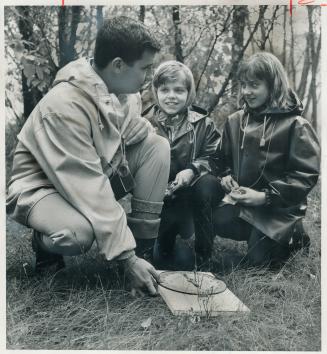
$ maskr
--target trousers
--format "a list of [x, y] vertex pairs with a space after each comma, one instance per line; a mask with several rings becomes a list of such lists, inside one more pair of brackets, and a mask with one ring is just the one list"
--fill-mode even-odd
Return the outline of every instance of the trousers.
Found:
[[240, 209], [237, 205], [225, 205], [215, 209], [213, 215], [214, 226], [215, 234], [219, 235], [220, 237], [232, 239], [238, 241], [247, 241], [248, 246], [247, 259], [250, 265], [255, 266], [260, 266], [277, 264], [286, 260], [289, 256], [290, 252], [288, 246], [280, 244], [261, 232], [250, 224], [243, 220], [239, 217]]
[[213, 217], [213, 211], [220, 201], [224, 194], [219, 182], [214, 176], [208, 174], [203, 176], [193, 185], [184, 189], [177, 191], [175, 199], [165, 201], [161, 216], [161, 222], [159, 230], [158, 241], [160, 252], [168, 254], [172, 252], [175, 242], [177, 234], [180, 234], [182, 238], [186, 238], [191, 237], [194, 232], [195, 236], [195, 253], [208, 253], [212, 248], [212, 243], [214, 238]]
[[[33, 206], [28, 218], [28, 225], [32, 228], [42, 233], [42, 246], [47, 252], [69, 256], [78, 255], [84, 253], [89, 250], [93, 243], [94, 239], [93, 229], [87, 219], [71, 205], [58, 193], [53, 193], [46, 196]], [[167, 184], [170, 160], [169, 153], [170, 150], [169, 145], [163, 138], [154, 134], [149, 134], [147, 138], [136, 144], [129, 146], [126, 150], [126, 156], [130, 170], [137, 184], [132, 192], [134, 200], [142, 201], [141, 206], [145, 207], [143, 213], [139, 204], [137, 211], [133, 213], [133, 201], [132, 204], [132, 223], [136, 221], [136, 224], [149, 221], [151, 225], [151, 229], [153, 232], [153, 220], [146, 219], [154, 219], [148, 211], [149, 206], [158, 204], [162, 202]], [[146, 227], [142, 226], [142, 232], [146, 233]], [[158, 219], [160, 212], [154, 216]], [[142, 234], [137, 236], [142, 239]], [[148, 234], [143, 236], [147, 238]]]

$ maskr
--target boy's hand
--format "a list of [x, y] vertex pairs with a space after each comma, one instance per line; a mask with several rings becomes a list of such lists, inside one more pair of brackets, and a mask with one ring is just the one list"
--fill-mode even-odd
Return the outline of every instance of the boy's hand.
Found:
[[123, 134], [123, 138], [125, 141], [126, 145], [131, 145], [139, 142], [146, 138], [149, 132], [149, 125], [150, 124], [145, 118], [141, 117], [133, 117], [135, 118], [131, 119]]
[[181, 171], [176, 175], [175, 180], [176, 184], [174, 188], [174, 190], [176, 190], [182, 187], [186, 187], [189, 186], [194, 177], [194, 173], [192, 169], [186, 169]]
[[221, 179], [221, 185], [225, 192], [229, 193], [234, 189], [239, 188], [239, 186], [237, 182], [235, 181], [231, 175], [227, 175]]
[[131, 286], [131, 290], [133, 295], [137, 294], [142, 296], [144, 295], [144, 291], [148, 292], [152, 296], [157, 295], [157, 285], [159, 276], [154, 267], [149, 263], [143, 259], [138, 257], [135, 255], [123, 262], [126, 274], [130, 282]]
[[234, 189], [229, 193], [230, 197], [238, 203], [242, 205], [253, 206], [260, 206], [265, 204], [266, 202], [266, 196], [264, 192], [260, 192], [250, 188], [244, 187], [240, 187], [235, 189]]

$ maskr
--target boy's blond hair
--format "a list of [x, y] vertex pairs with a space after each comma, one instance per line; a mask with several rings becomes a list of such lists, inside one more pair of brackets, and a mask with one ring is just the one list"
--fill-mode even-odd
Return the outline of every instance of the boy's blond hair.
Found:
[[155, 100], [158, 102], [157, 91], [159, 87], [164, 84], [168, 81], [174, 81], [178, 79], [180, 74], [184, 74], [185, 85], [188, 91], [188, 95], [186, 103], [184, 109], [190, 106], [194, 101], [196, 96], [194, 79], [191, 70], [184, 64], [180, 62], [174, 60], [170, 60], [162, 63], [158, 66], [154, 73], [152, 84], [152, 89]]

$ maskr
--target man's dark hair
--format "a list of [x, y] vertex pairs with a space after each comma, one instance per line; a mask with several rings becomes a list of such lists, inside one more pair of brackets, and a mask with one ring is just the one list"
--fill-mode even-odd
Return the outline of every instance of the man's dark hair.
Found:
[[160, 45], [144, 24], [131, 18], [123, 16], [110, 18], [105, 20], [102, 25], [97, 34], [94, 55], [94, 60], [97, 67], [101, 69], [105, 68], [114, 58], [119, 57], [123, 59], [128, 65], [141, 58], [145, 50], [156, 52], [160, 50]]

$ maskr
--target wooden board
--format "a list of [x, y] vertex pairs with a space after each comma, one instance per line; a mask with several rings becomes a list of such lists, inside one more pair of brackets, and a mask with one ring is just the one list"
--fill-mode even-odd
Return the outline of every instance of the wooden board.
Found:
[[[183, 294], [164, 288], [159, 285], [158, 287], [159, 293], [162, 297], [171, 311], [175, 315], [180, 315], [213, 316], [217, 316], [223, 313], [240, 312], [247, 313], [251, 310], [240, 300], [227, 288], [221, 293], [214, 295], [210, 295], [204, 296]], [[211, 273], [202, 273], [205, 274], [214, 275]], [[199, 275], [202, 272], [198, 272]]]

